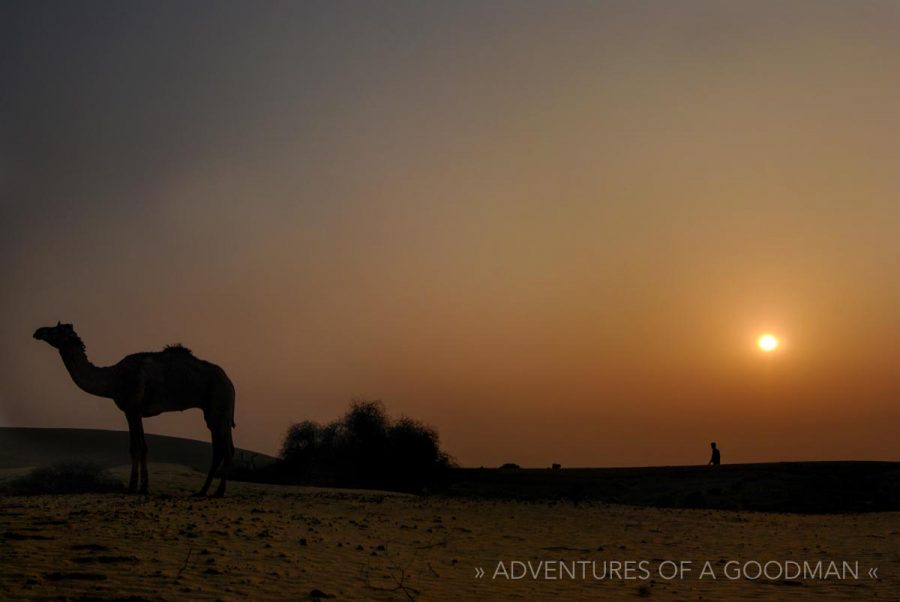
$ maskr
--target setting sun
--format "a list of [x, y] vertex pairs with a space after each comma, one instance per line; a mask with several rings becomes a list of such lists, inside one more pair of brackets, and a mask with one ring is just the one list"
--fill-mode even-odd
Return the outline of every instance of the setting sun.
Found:
[[760, 336], [757, 342], [759, 349], [766, 353], [771, 352], [778, 348], [779, 344], [778, 339], [773, 335], [769, 334], [765, 334]]

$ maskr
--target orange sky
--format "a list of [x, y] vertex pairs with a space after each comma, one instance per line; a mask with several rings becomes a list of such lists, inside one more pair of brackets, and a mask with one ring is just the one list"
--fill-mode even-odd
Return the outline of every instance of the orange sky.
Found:
[[[54, 351], [30, 338], [35, 327], [73, 321], [96, 364], [179, 341], [224, 367], [237, 385], [237, 446], [273, 452], [291, 421], [328, 421], [343, 412], [350, 398], [381, 398], [393, 414], [407, 414], [436, 426], [447, 449], [464, 465], [494, 464], [607, 466], [706, 462], [709, 440], [719, 440], [724, 460], [899, 459], [900, 370], [900, 8], [891, 2], [620, 3], [392, 3], [386, 6], [323, 3], [139, 6], [24, 4], [0, 8], [0, 72], [6, 85], [0, 100], [0, 425], [125, 428], [114, 403], [78, 392]], [[206, 438], [199, 411], [147, 420], [148, 432]], [[754, 345], [764, 330], [783, 337], [782, 349], [766, 357]]]

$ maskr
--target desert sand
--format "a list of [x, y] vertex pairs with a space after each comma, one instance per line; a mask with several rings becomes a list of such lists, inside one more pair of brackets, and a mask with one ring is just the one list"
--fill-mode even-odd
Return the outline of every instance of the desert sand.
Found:
[[[861, 598], [900, 599], [900, 512], [811, 516], [724, 511], [644, 508], [590, 502], [580, 503], [466, 499], [361, 491], [232, 483], [226, 499], [190, 498], [201, 475], [181, 465], [158, 464], [151, 466], [154, 491], [148, 497], [114, 494], [0, 497], [0, 595], [3, 599], [264, 600], [441, 600], [618, 599], [638, 597], [661, 599], [800, 599]], [[500, 560], [508, 573], [513, 562], [542, 561], [591, 561], [600, 573], [603, 561], [645, 561], [652, 575], [645, 579], [593, 579], [589, 568], [587, 579], [494, 579]], [[858, 561], [859, 579], [725, 579], [725, 562], [774, 559]], [[683, 578], [665, 579], [655, 572], [665, 560], [692, 560], [694, 570]], [[710, 561], [719, 579], [697, 577], [705, 560]], [[877, 566], [875, 580], [865, 573]], [[112, 471], [124, 477], [126, 466]]]

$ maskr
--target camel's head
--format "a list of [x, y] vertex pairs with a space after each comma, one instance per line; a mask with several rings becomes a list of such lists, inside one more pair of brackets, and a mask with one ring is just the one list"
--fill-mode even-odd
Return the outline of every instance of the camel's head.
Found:
[[58, 322], [56, 326], [38, 328], [34, 333], [33, 337], [38, 340], [42, 340], [46, 342], [57, 349], [69, 342], [80, 341], [79, 337], [74, 330], [72, 324], [63, 324]]

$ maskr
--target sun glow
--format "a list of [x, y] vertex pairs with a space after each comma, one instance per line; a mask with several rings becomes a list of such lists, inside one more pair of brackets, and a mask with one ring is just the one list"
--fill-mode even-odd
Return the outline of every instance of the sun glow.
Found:
[[773, 351], [777, 349], [779, 345], [779, 341], [774, 335], [770, 334], [763, 334], [758, 338], [757, 343], [757, 347], [764, 352], [768, 353]]

